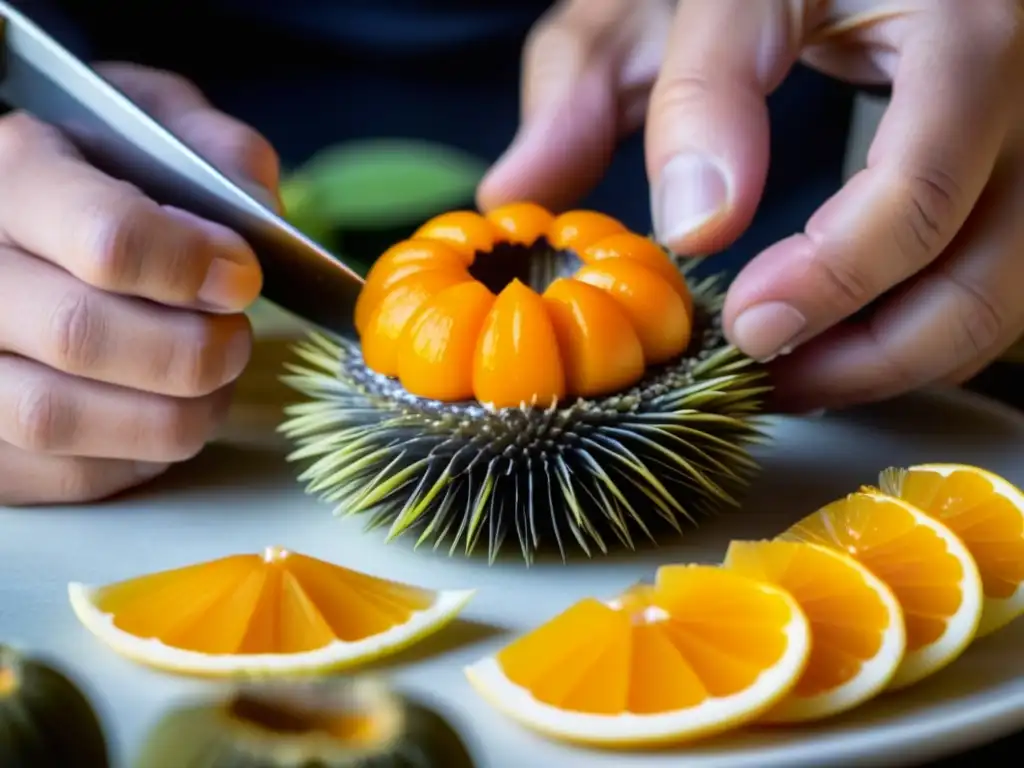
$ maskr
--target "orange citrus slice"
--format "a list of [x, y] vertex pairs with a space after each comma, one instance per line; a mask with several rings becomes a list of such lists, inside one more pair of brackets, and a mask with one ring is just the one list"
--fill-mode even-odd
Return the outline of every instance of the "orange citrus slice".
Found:
[[558, 739], [607, 746], [631, 746], [676, 743], [720, 732], [757, 718], [788, 694], [804, 670], [810, 647], [809, 624], [793, 597], [779, 588], [715, 566], [662, 566], [653, 585], [638, 585], [608, 603], [588, 598], [465, 671], [474, 688], [496, 708], [526, 726]]
[[999, 629], [1024, 613], [1024, 494], [1005, 479], [980, 468], [954, 464], [924, 464], [904, 469], [889, 469], [881, 474], [881, 490], [905, 500], [941, 522], [957, 534], [970, 552], [979, 570], [985, 596], [983, 612], [977, 633], [979, 637]]
[[378, 578], [273, 546], [261, 554], [242, 554], [142, 576], [96, 588], [73, 582], [69, 587], [70, 604], [83, 625], [113, 650], [140, 663], [169, 671], [212, 676], [247, 674], [281, 675], [338, 669], [395, 652], [436, 631], [455, 618], [473, 594], [468, 591], [433, 591]]
[[781, 538], [819, 544], [846, 552], [866, 566], [894, 592], [903, 610], [907, 641], [906, 655], [889, 688], [904, 687], [931, 675], [957, 658], [975, 638], [983, 603], [981, 581], [977, 567], [963, 542], [948, 528], [907, 502], [879, 492], [865, 490], [833, 502], [791, 527]]
[[750, 577], [777, 585], [793, 595], [808, 619], [811, 629], [811, 652], [807, 667], [793, 691], [760, 720], [774, 723], [805, 721], [829, 717], [854, 708], [883, 691], [891, 681], [904, 657], [906, 638], [902, 612], [894, 592], [864, 566], [838, 550], [800, 542], [774, 541], [734, 541], [729, 546], [724, 563], [727, 568]]

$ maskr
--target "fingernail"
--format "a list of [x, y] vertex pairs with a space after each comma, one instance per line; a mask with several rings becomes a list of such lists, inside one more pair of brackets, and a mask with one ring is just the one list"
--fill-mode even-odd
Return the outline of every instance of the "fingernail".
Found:
[[241, 311], [248, 307], [259, 295], [262, 285], [262, 277], [260, 271], [247, 264], [241, 264], [223, 257], [216, 257], [211, 263], [204, 281], [198, 293], [198, 299], [208, 306], [225, 311]]
[[165, 211], [199, 229], [207, 235], [209, 246], [215, 255], [197, 295], [197, 299], [212, 309], [228, 312], [239, 312], [247, 308], [259, 295], [262, 288], [262, 272], [257, 259], [245, 240], [228, 228], [200, 217], [188, 211], [171, 206], [165, 206]]
[[734, 322], [732, 328], [732, 336], [734, 343], [750, 357], [765, 362], [779, 355], [789, 352], [794, 339], [802, 332], [806, 325], [806, 319], [799, 311], [790, 305], [782, 302], [770, 301], [747, 309], [740, 314]]
[[722, 212], [728, 204], [729, 194], [728, 182], [725, 173], [714, 159], [702, 153], [691, 152], [675, 156], [664, 168], [654, 192], [655, 199], [652, 208], [656, 235], [663, 243], [677, 244], [695, 232]]
[[138, 480], [143, 481], [151, 480], [162, 474], [168, 469], [170, 465], [166, 463], [157, 463], [140, 461], [134, 463], [134, 473]]

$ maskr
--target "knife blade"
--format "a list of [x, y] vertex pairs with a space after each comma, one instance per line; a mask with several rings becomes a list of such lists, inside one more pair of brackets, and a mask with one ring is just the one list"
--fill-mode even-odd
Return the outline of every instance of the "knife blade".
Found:
[[314, 242], [210, 164], [9, 3], [0, 1], [0, 100], [61, 130], [91, 163], [113, 177], [130, 182], [159, 203], [173, 205], [228, 227], [246, 239], [256, 254], [264, 273], [263, 296], [299, 317], [335, 334], [352, 335], [355, 301], [364, 279], [323, 247]]

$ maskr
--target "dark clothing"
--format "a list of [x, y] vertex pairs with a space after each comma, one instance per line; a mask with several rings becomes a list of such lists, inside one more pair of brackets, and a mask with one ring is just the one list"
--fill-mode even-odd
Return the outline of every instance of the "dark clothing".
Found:
[[[24, 9], [85, 58], [127, 60], [177, 71], [193, 79], [219, 107], [256, 127], [274, 143], [286, 167], [299, 164], [320, 148], [348, 139], [370, 137], [416, 137], [459, 147], [490, 161], [502, 153], [517, 128], [520, 51], [529, 27], [551, 3], [546, 0], [168, 0], [24, 0]], [[776, 240], [800, 230], [815, 208], [840, 186], [854, 90], [799, 67], [769, 100], [772, 120], [771, 165], [765, 198], [752, 227], [717, 265], [735, 266]], [[617, 215], [638, 232], [650, 230], [649, 198], [641, 135], [625, 140], [605, 180], [583, 204]]]

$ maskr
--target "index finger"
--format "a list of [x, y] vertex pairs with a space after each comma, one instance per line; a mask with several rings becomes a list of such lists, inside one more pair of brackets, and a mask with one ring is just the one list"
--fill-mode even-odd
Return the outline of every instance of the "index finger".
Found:
[[112, 179], [84, 162], [54, 130], [20, 113], [0, 120], [0, 239], [59, 266], [99, 289], [176, 305], [198, 305], [221, 311], [241, 311], [259, 295], [262, 279], [258, 261], [246, 242], [229, 230], [182, 211], [159, 206], [131, 185]]
[[758, 255], [739, 275], [730, 288], [724, 307], [725, 326], [732, 341], [752, 357], [767, 359], [787, 351], [837, 324], [931, 263], [946, 249], [974, 206], [992, 170], [1010, 124], [1010, 106], [1015, 100], [1010, 91], [1020, 54], [1019, 25], [1002, 23], [993, 11], [997, 4], [953, 4], [922, 14], [899, 40], [899, 57], [892, 100], [870, 149], [867, 168], [854, 177], [813, 215], [803, 233], [787, 238]]

